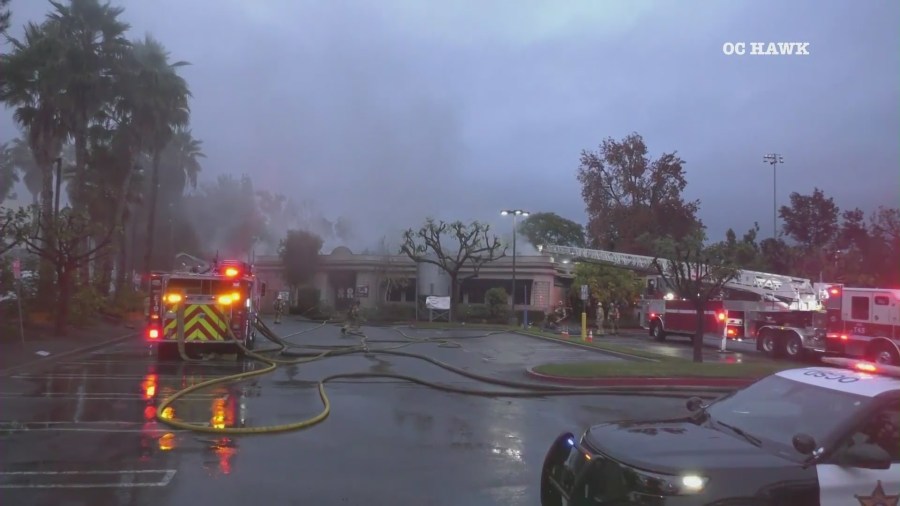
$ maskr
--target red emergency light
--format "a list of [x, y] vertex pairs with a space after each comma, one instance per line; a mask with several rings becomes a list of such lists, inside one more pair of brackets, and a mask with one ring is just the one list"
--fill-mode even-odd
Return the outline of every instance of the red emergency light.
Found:
[[230, 277], [236, 277], [240, 274], [240, 270], [235, 267], [226, 267], [224, 271], [225, 276]]
[[718, 312], [717, 315], [717, 319], [720, 321], [725, 321], [726, 319], [726, 314], [723, 312]]
[[829, 293], [832, 295], [836, 295], [840, 294], [840, 289], [836, 287], [832, 287], [831, 289], [830, 287]]
[[147, 330], [147, 339], [151, 340], [155, 340], [159, 339], [160, 335], [160, 329], [157, 327], [149, 327]]

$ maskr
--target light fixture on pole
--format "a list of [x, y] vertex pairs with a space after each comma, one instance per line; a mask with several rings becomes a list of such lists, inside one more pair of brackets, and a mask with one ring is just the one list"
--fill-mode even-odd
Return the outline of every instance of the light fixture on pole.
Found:
[[500, 214], [503, 216], [507, 216], [511, 215], [513, 218], [513, 246], [512, 281], [512, 305], [512, 314], [509, 321], [517, 323], [517, 317], [515, 312], [516, 286], [516, 265], [517, 221], [519, 217], [525, 217], [529, 216], [529, 212], [518, 209], [513, 209], [511, 210], [502, 210]]
[[777, 199], [776, 172], [777, 164], [783, 164], [784, 162], [782, 155], [775, 153], [764, 155], [764, 162], [773, 165], [773, 239], [777, 239]]

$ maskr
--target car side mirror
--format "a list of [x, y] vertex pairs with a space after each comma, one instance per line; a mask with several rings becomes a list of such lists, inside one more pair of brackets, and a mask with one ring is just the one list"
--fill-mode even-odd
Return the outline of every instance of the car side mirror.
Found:
[[698, 411], [704, 407], [704, 403], [702, 399], [698, 397], [690, 397], [686, 403], [686, 407], [689, 411], [694, 412]]
[[792, 439], [792, 444], [795, 450], [804, 455], [810, 455], [816, 448], [816, 442], [813, 437], [805, 433], [798, 433]]
[[851, 446], [844, 452], [841, 461], [842, 466], [866, 469], [886, 470], [890, 468], [891, 464], [891, 455], [879, 445], [862, 443]]

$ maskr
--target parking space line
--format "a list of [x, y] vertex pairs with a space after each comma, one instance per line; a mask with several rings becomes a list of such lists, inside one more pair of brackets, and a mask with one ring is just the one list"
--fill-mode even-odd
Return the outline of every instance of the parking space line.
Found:
[[[7, 477], [22, 477], [31, 476], [41, 478], [47, 478], [50, 483], [0, 483], [0, 488], [7, 489], [38, 488], [123, 488], [146, 487], [166, 487], [178, 471], [174, 469], [162, 469], [160, 470], [132, 470], [98, 471], [22, 471], [0, 472], [0, 479]], [[68, 480], [76, 477], [99, 476], [120, 476], [130, 480], [119, 482], [83, 483], [60, 483], [59, 480]], [[135, 475], [148, 475], [162, 475], [158, 481], [146, 482], [134, 482]]]

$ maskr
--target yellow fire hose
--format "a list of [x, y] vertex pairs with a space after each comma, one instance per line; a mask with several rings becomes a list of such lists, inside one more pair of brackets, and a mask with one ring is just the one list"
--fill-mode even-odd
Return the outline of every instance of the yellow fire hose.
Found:
[[[255, 326], [260, 333], [279, 347], [257, 352], [246, 348], [232, 333], [230, 322], [226, 322], [227, 335], [245, 356], [266, 364], [265, 368], [210, 379], [188, 387], [177, 392], [160, 402], [157, 408], [157, 419], [162, 423], [175, 428], [204, 433], [240, 435], [277, 433], [305, 429], [323, 422], [330, 415], [331, 405], [324, 386], [328, 381], [340, 379], [386, 378], [411, 382], [446, 392], [487, 397], [511, 397], [522, 398], [567, 395], [610, 395], [633, 396], [662, 395], [669, 397], [717, 397], [709, 393], [715, 389], [682, 387], [676, 389], [660, 388], [655, 391], [618, 387], [593, 388], [589, 387], [569, 387], [508, 381], [469, 372], [421, 354], [399, 351], [398, 349], [414, 344], [432, 343], [444, 347], [462, 347], [459, 343], [450, 341], [454, 336], [435, 338], [419, 338], [408, 335], [396, 326], [391, 328], [405, 339], [399, 345], [376, 349], [369, 349], [367, 336], [362, 330], [347, 333], [359, 336], [361, 340], [359, 345], [324, 347], [324, 351], [296, 353], [288, 352], [287, 348], [316, 349], [316, 346], [291, 343], [278, 336], [260, 320], [256, 320]], [[317, 415], [297, 422], [278, 425], [254, 427], [225, 427], [219, 428], [203, 424], [187, 422], [166, 416], [166, 408], [182, 397], [198, 390], [219, 384], [230, 383], [266, 374], [275, 370], [280, 365], [295, 365], [351, 353], [384, 354], [420, 359], [460, 375], [483, 382], [517, 389], [520, 391], [491, 391], [463, 388], [440, 384], [405, 375], [386, 373], [344, 373], [328, 376], [319, 380], [317, 386], [323, 408]], [[193, 361], [185, 352], [183, 327], [179, 327], [178, 346], [182, 358]], [[285, 359], [262, 355], [270, 351], [297, 358]], [[319, 329], [330, 322], [326, 321], [315, 327], [293, 334], [298, 335]], [[494, 331], [466, 338], [484, 337], [504, 332]]]

